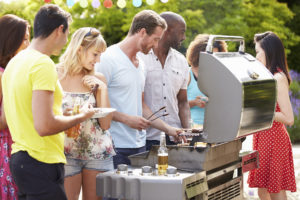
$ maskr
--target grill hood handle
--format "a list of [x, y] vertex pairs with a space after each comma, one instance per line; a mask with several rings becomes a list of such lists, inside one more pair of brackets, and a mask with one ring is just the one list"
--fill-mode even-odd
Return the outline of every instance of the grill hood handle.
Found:
[[239, 51], [239, 53], [244, 54], [245, 52], [245, 45], [244, 38], [240, 36], [235, 36], [219, 35], [210, 35], [209, 38], [206, 49], [206, 52], [212, 54], [213, 52], [213, 45], [215, 41], [233, 41], [240, 42]]

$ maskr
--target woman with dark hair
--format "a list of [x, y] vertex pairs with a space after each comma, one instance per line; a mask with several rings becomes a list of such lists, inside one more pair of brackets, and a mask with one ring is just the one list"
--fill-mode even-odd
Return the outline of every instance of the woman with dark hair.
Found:
[[[194, 128], [202, 127], [204, 118], [204, 109], [207, 99], [207, 98], [199, 89], [197, 84], [198, 74], [199, 56], [199, 52], [204, 52], [206, 48], [209, 37], [209, 34], [198, 34], [195, 38], [190, 44], [187, 50], [187, 60], [191, 68], [189, 76], [189, 80], [188, 84], [187, 93], [190, 108], [191, 112], [191, 119], [193, 120], [193, 124]], [[227, 52], [227, 44], [223, 41], [216, 41], [213, 45], [213, 52]]]
[[2, 91], [1, 80], [2, 74], [7, 64], [10, 60], [13, 57], [20, 51], [26, 48], [29, 44], [30, 35], [29, 34], [29, 23], [25, 20], [14, 15], [9, 14], [1, 17], [0, 20], [0, 70], [0, 114], [1, 118], [0, 123], [0, 162], [0, 200], [13, 200], [17, 199], [17, 193], [16, 186], [12, 178], [11, 173], [9, 167], [9, 162], [11, 154], [11, 149], [12, 139], [9, 132], [3, 112], [2, 105]]
[[248, 179], [249, 187], [258, 187], [258, 194], [261, 200], [277, 199], [283, 200], [287, 199], [285, 190], [289, 190], [292, 192], [296, 192], [296, 186], [292, 150], [290, 139], [287, 131], [285, 125], [291, 126], [294, 122], [294, 118], [291, 103], [289, 97], [289, 85], [291, 81], [288, 71], [288, 67], [282, 42], [274, 32], [266, 32], [261, 34], [256, 34], [254, 38], [255, 43], [256, 57], [262, 64], [266, 66], [273, 75], [277, 83], [277, 102], [273, 125], [270, 129], [256, 133], [253, 137], [253, 149], [259, 151], [260, 163], [260, 168], [251, 171]]

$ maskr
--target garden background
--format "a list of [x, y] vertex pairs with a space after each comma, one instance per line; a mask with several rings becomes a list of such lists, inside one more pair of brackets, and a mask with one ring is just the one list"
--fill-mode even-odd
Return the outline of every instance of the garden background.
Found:
[[[48, 2], [57, 4], [72, 14], [73, 21], [70, 27], [70, 36], [77, 29], [81, 27], [94, 27], [100, 30], [109, 46], [122, 40], [127, 34], [133, 16], [138, 12], [144, 9], [151, 9], [159, 13], [166, 11], [172, 11], [181, 15], [185, 18], [187, 25], [186, 39], [180, 51], [185, 54], [187, 46], [194, 38], [197, 34], [201, 33], [244, 36], [246, 43], [246, 52], [255, 56], [253, 40], [253, 34], [270, 30], [278, 34], [285, 46], [292, 80], [290, 95], [295, 116], [295, 121], [294, 125], [288, 128], [291, 139], [293, 143], [300, 142], [300, 73], [300, 0], [0, 0], [0, 16], [10, 13], [15, 14], [28, 20], [33, 27], [34, 16], [40, 7]], [[233, 50], [234, 46], [230, 44], [228, 49]], [[53, 60], [57, 62], [58, 58], [53, 56]]]

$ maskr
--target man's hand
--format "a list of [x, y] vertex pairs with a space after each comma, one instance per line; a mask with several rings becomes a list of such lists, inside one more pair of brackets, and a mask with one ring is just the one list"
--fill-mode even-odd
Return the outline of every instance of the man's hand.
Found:
[[73, 108], [67, 108], [63, 111], [63, 115], [66, 116], [71, 116], [73, 113]]
[[91, 104], [87, 103], [85, 103], [82, 107], [81, 109], [80, 107], [80, 113], [82, 113], [86, 119], [88, 119], [92, 117], [95, 113], [95, 110]]
[[128, 117], [128, 118], [126, 122], [126, 126], [127, 125], [132, 128], [135, 129], [140, 130], [145, 129], [150, 125], [150, 121], [142, 117], [136, 116], [132, 116]]
[[183, 130], [179, 128], [171, 127], [171, 126], [167, 129], [169, 130], [165, 133], [169, 135], [169, 136], [173, 136], [175, 140], [175, 142], [181, 142], [182, 140], [186, 143], [187, 141], [185, 137], [186, 136], [179, 136], [179, 134], [183, 132]]

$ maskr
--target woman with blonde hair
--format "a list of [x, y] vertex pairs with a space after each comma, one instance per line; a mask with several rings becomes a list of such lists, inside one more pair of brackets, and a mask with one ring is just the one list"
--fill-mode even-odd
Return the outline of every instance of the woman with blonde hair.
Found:
[[[90, 200], [97, 199], [96, 192], [96, 176], [98, 173], [113, 169], [113, 162], [112, 157], [115, 153], [111, 137], [108, 131], [112, 118], [112, 113], [105, 117], [96, 119], [92, 118], [82, 123], [78, 126], [65, 131], [65, 153], [67, 160], [65, 167], [65, 188], [68, 199], [73, 200], [78, 199], [82, 187], [83, 199]], [[64, 53], [60, 58], [60, 62], [58, 65], [58, 71], [60, 82], [64, 91], [63, 103], [62, 107], [65, 114], [71, 107], [73, 112], [78, 111], [76, 107], [88, 103], [95, 107], [110, 107], [107, 90], [106, 81], [103, 75], [94, 71], [94, 67], [95, 63], [100, 61], [100, 54], [106, 50], [106, 44], [102, 36], [98, 30], [94, 28], [85, 27], [79, 29], [73, 34], [69, 45]]]

